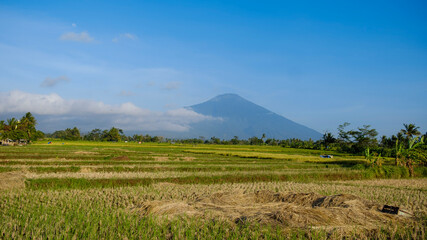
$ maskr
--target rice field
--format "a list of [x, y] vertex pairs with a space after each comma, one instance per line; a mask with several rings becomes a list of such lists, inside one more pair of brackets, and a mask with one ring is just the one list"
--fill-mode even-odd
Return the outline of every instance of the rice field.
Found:
[[[407, 169], [391, 166], [392, 160], [387, 160], [383, 169], [366, 168], [362, 157], [341, 155], [336, 153], [266, 146], [242, 146], [116, 143], [84, 142], [54, 142], [50, 144], [39, 142], [26, 146], [0, 147], [0, 239], [93, 239], [306, 239], [340, 239], [344, 237], [373, 239], [425, 239], [425, 230], [427, 219], [427, 182], [425, 168], [417, 169], [415, 178], [409, 178]], [[379, 212], [379, 208], [384, 204], [401, 207], [410, 213], [410, 217], [396, 216]], [[324, 160], [319, 154], [332, 154], [335, 158]]]

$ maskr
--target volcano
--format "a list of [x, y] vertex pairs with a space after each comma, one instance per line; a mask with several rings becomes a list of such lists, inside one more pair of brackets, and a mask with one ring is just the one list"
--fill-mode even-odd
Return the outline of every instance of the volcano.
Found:
[[220, 120], [214, 121], [204, 121], [191, 124], [190, 129], [183, 137], [187, 138], [198, 137], [202, 136], [206, 138], [215, 137], [222, 139], [230, 139], [236, 136], [241, 139], [245, 139], [256, 136], [260, 138], [264, 134], [269, 138], [282, 139], [297, 138], [303, 140], [311, 139], [316, 140], [321, 138], [322, 134], [312, 129], [297, 123], [264, 108], [243, 98], [236, 94], [223, 94], [202, 103], [187, 107], [186, 108], [201, 114], [214, 117]]

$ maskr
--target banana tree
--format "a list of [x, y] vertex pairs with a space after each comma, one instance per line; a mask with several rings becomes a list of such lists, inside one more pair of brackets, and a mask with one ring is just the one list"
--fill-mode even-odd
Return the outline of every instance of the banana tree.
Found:
[[[402, 149], [400, 152], [401, 159], [404, 161], [405, 166], [409, 169], [410, 175], [410, 176], [414, 176], [414, 165], [427, 165], [427, 153], [423, 150], [419, 148], [424, 142], [424, 136], [422, 137], [415, 137], [409, 140], [408, 147], [409, 148]], [[396, 155], [397, 157], [397, 152]]]
[[402, 160], [402, 155], [403, 147], [402, 143], [397, 139], [396, 138], [395, 151], [395, 165], [397, 166], [402, 165], [401, 158]]
[[382, 159], [381, 154], [382, 153], [378, 154], [374, 152], [372, 153], [371, 154], [370, 149], [369, 147], [365, 149], [365, 159], [367, 159], [370, 165], [373, 167], [378, 166], [376, 167], [381, 167], [383, 162], [383, 157]]
[[3, 119], [2, 121], [1, 119], [0, 124], [0, 141], [3, 137], [3, 135], [5, 131], [5, 127], [6, 125]]

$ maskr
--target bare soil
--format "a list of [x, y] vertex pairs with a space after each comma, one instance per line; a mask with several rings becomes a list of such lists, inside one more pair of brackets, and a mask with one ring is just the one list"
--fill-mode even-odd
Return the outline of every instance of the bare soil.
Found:
[[327, 196], [323, 196], [315, 193], [276, 193], [264, 190], [253, 193], [235, 192], [222, 192], [214, 193], [209, 196], [201, 196], [189, 201], [148, 201], [132, 209], [139, 214], [165, 216], [169, 218], [187, 215], [185, 216], [207, 219], [217, 218], [229, 221], [237, 224], [248, 221], [252, 221], [275, 226], [280, 225], [288, 227], [361, 227], [365, 229], [374, 229], [393, 221], [405, 222], [413, 221], [409, 218], [380, 212], [382, 205], [372, 202], [350, 194], [343, 194]]

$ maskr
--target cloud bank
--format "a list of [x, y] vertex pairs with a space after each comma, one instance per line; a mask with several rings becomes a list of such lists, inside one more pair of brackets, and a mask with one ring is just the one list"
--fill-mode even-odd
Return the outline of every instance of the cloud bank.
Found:
[[43, 121], [39, 125], [47, 124], [54, 125], [60, 121], [62, 125], [65, 121], [69, 121], [70, 127], [76, 126], [83, 129], [89, 130], [90, 126], [96, 126], [99, 128], [106, 128], [114, 126], [130, 131], [167, 131], [184, 132], [189, 130], [190, 124], [205, 121], [215, 121], [220, 119], [200, 114], [188, 109], [181, 108], [164, 112], [157, 112], [140, 108], [129, 102], [118, 105], [111, 105], [98, 101], [79, 99], [65, 99], [55, 93], [49, 94], [36, 94], [19, 91], [12, 91], [10, 92], [0, 92], [0, 114], [22, 113], [29, 112], [43, 117]]

